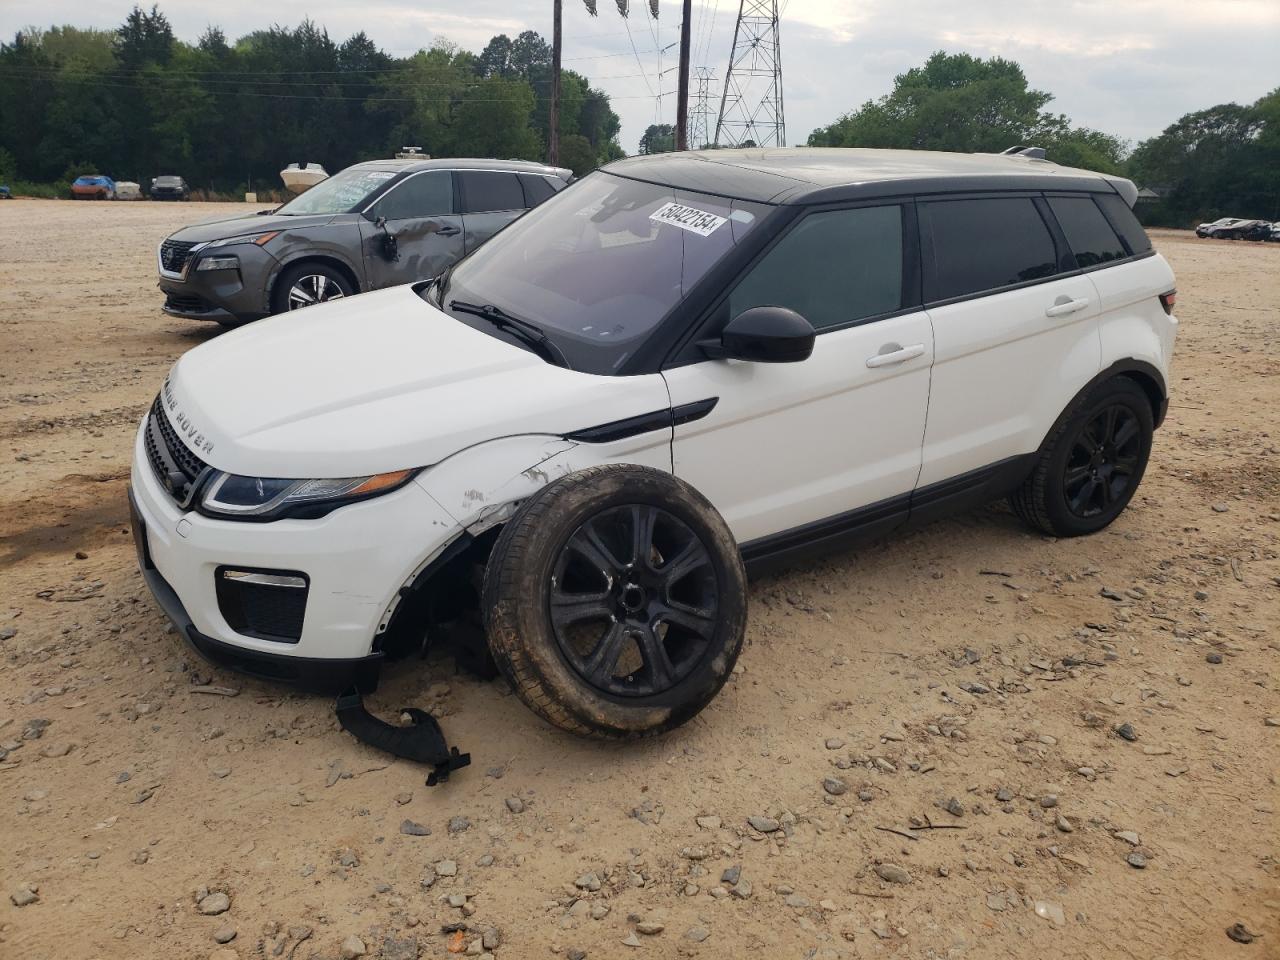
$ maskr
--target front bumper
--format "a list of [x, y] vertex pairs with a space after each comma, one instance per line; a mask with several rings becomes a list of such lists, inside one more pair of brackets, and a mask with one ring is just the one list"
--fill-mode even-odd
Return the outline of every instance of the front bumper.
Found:
[[[158, 285], [166, 297], [162, 309], [166, 314], [187, 319], [246, 322], [267, 316], [270, 312], [268, 293], [271, 279], [279, 268], [279, 260], [255, 244], [235, 244], [196, 251], [180, 275], [159, 272]], [[198, 269], [200, 260], [206, 256], [237, 256], [239, 268], [204, 271]]]
[[[147, 458], [140, 431], [135, 447], [130, 494], [143, 576], [159, 604], [189, 642], [210, 660], [259, 677], [330, 688], [376, 666], [382, 655], [378, 645], [405, 586], [462, 531], [456, 521], [415, 482], [387, 495], [343, 507], [320, 519], [257, 523], [215, 519], [181, 509], [158, 482]], [[252, 569], [300, 571], [310, 579], [301, 632], [297, 642], [284, 642], [235, 632], [222, 611], [216, 589], [218, 568], [227, 566]]]

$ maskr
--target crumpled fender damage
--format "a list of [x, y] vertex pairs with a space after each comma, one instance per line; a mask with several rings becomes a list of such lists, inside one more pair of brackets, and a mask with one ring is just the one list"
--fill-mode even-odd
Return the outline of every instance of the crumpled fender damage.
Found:
[[603, 444], [580, 443], [549, 435], [523, 435], [490, 441], [465, 450], [424, 471], [416, 480], [469, 534], [476, 535], [508, 519], [523, 501], [546, 485], [563, 476], [591, 466], [621, 462], [635, 463], [671, 472], [671, 430], [662, 430]]

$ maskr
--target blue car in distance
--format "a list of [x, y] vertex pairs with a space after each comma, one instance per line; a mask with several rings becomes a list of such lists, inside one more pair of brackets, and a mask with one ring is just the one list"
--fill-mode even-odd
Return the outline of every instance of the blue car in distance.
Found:
[[110, 177], [99, 175], [85, 175], [77, 178], [71, 185], [71, 191], [72, 199], [99, 200], [111, 200], [115, 198], [116, 192], [115, 181]]

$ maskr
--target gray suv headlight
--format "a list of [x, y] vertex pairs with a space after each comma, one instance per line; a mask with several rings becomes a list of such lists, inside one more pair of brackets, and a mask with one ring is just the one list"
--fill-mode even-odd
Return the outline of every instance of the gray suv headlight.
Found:
[[218, 517], [261, 521], [285, 518], [313, 519], [325, 515], [340, 506], [389, 493], [403, 486], [419, 472], [415, 468], [368, 476], [331, 479], [293, 479], [248, 477], [222, 472], [216, 473], [206, 487], [201, 499], [202, 512]]
[[196, 268], [197, 272], [230, 269], [238, 269], [239, 265], [239, 258], [233, 255], [228, 255], [224, 256], [204, 257], [199, 260]]

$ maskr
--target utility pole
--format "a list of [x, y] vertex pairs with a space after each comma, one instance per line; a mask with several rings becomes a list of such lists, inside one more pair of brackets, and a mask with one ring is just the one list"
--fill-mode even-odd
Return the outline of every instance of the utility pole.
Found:
[[678, 76], [677, 111], [675, 133], [675, 151], [684, 151], [688, 149], [687, 135], [691, 31], [692, 0], [683, 0]]
[[549, 126], [547, 163], [554, 166], [559, 164], [559, 132], [561, 85], [562, 27], [562, 0], [553, 0], [554, 17], [553, 32], [550, 104], [549, 114], [550, 122]]

